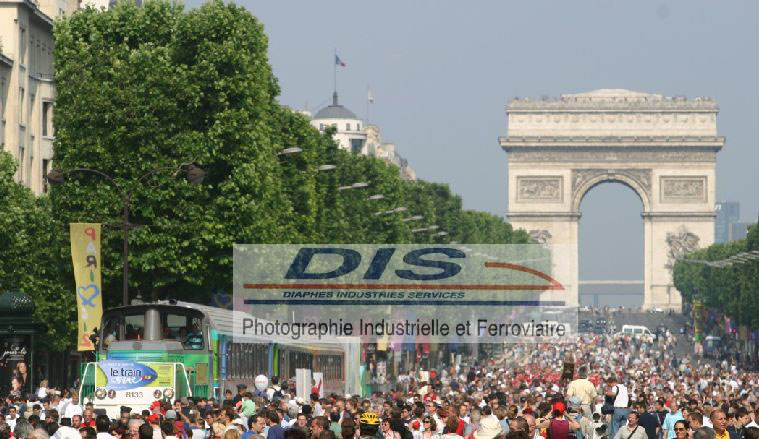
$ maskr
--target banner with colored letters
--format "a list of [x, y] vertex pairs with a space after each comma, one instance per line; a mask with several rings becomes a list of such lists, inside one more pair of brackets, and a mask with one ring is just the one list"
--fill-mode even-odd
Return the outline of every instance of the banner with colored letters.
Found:
[[76, 288], [77, 311], [78, 317], [78, 339], [77, 343], [79, 351], [94, 350], [90, 337], [94, 329], [99, 326], [102, 315], [101, 270], [101, 225], [94, 223], [70, 223], [71, 251]]

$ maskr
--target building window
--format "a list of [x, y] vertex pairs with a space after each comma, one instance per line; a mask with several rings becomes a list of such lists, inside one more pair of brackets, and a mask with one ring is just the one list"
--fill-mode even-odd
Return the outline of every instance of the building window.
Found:
[[52, 110], [52, 102], [48, 101], [43, 101], [42, 106], [42, 133], [43, 137], [53, 137]]
[[350, 123], [346, 123], [346, 131], [350, 131], [351, 130], [351, 126]]
[[49, 160], [47, 159], [43, 159], [42, 162], [42, 167], [43, 189], [43, 193], [47, 193], [48, 191], [48, 183], [46, 177], [49, 171]]
[[37, 66], [37, 57], [36, 42], [36, 38], [32, 35], [30, 35], [30, 53], [29, 70], [32, 75], [36, 75], [38, 71]]
[[29, 127], [29, 131], [31, 136], [32, 136], [33, 138], [36, 133], [36, 127], [34, 122], [35, 120], [34, 113], [35, 107], [36, 95], [32, 93], [30, 96], [29, 107], [27, 111], [28, 113], [32, 114], [32, 122]]
[[34, 146], [35, 138], [32, 134], [30, 137], [30, 156], [27, 161], [27, 168], [24, 172], [24, 174], [28, 180], [28, 184], [31, 186], [32, 182], [33, 174], [32, 170], [34, 169], [35, 160], [34, 153]]
[[35, 66], [33, 71], [38, 75], [40, 74], [42, 70], [41, 67], [42, 63], [41, 40], [37, 38], [35, 45]]
[[[19, 178], [20, 182], [24, 183], [25, 157], [25, 148], [21, 145], [19, 145], [18, 151], [19, 173]], [[20, 144], [23, 140], [24, 139], [19, 139]]]
[[47, 49], [46, 44], [44, 41], [41, 46], [40, 55], [40, 64], [39, 71], [43, 77], [43, 79], [50, 79], [46, 77], [47, 73]]
[[22, 86], [19, 89], [19, 100], [18, 104], [19, 114], [19, 121], [21, 125], [25, 125], [26, 119], [26, 112], [24, 111], [25, 95], [25, 90]]
[[19, 53], [19, 61], [21, 65], [26, 65], [26, 51], [27, 47], [26, 34], [26, 29], [20, 26], [20, 30]]
[[52, 80], [54, 75], [53, 62], [53, 58], [54, 56], [52, 47], [48, 47], [48, 74], [50, 75], [50, 79]]
[[362, 139], [352, 139], [350, 140], [351, 144], [351, 151], [355, 154], [361, 154], [362, 152], [363, 147], [363, 143]]
[[357, 126], [357, 131], [360, 131], [361, 130], [360, 123], [358, 123]]
[[29, 39], [29, 48], [30, 46], [29, 53], [29, 63], [28, 67], [31, 75], [35, 75], [34, 65], [35, 57], [34, 44], [35, 46], [34, 37], [32, 34]]
[[6, 80], [5, 76], [0, 76], [0, 119], [5, 120], [4, 109], [6, 106], [6, 91], [5, 93]]

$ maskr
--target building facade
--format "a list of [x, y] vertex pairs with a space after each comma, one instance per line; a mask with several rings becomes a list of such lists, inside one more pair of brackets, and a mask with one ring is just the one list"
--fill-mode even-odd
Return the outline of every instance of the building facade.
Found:
[[[350, 110], [339, 104], [336, 91], [333, 95], [332, 104], [319, 110], [311, 119], [311, 125], [322, 132], [331, 127], [335, 129], [334, 139], [340, 148], [355, 154], [374, 156], [399, 168], [401, 177], [410, 180], [416, 180], [416, 173], [408, 164], [407, 160], [396, 152], [395, 144], [381, 142], [380, 131], [379, 127], [375, 125], [367, 125]], [[308, 113], [302, 112], [302, 114], [308, 115]]]
[[365, 126], [365, 130], [367, 134], [367, 153], [380, 159], [386, 162], [394, 165], [400, 169], [401, 178], [408, 180], [416, 180], [416, 174], [413, 168], [409, 166], [408, 161], [397, 152], [394, 143], [382, 143], [379, 125], [370, 124]]
[[2, 46], [0, 57], [0, 142], [5, 150], [14, 156], [18, 164], [16, 180], [29, 187], [37, 194], [46, 192], [44, 177], [50, 168], [53, 152], [54, 129], [52, 124], [54, 107], [55, 87], [53, 81], [53, 54], [54, 48], [52, 31], [53, 23], [51, 16], [61, 17], [76, 9], [72, 3], [62, 0], [51, 0], [45, 3], [39, 3], [29, 0], [0, 0], [0, 39]]
[[362, 121], [351, 111], [338, 103], [338, 93], [334, 91], [332, 104], [321, 109], [315, 114], [310, 124], [324, 133], [327, 128], [332, 127], [336, 130], [333, 138], [338, 144], [340, 148], [358, 154], [367, 155], [366, 134]]
[[746, 227], [740, 227], [745, 224], [739, 223], [740, 215], [740, 202], [731, 201], [716, 202], [715, 209], [716, 216], [715, 221], [715, 243], [723, 243], [738, 239], [745, 238], [745, 231]]

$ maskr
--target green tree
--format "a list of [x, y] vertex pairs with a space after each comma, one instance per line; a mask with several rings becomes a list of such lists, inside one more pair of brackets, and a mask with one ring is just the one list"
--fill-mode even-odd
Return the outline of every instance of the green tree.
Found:
[[[105, 13], [88, 8], [56, 24], [56, 78], [58, 93], [55, 121], [57, 131], [54, 162], [65, 170], [78, 167], [96, 168], [110, 175], [130, 194], [134, 221], [150, 225], [133, 231], [130, 237], [130, 289], [147, 297], [164, 297], [171, 294], [190, 299], [205, 295], [205, 291], [228, 286], [232, 264], [232, 243], [286, 242], [299, 236], [291, 216], [293, 210], [283, 186], [276, 151], [281, 150], [287, 133], [277, 132], [286, 116], [274, 100], [279, 90], [266, 58], [267, 40], [260, 23], [242, 8], [215, 0], [185, 14], [178, 4], [154, 0], [139, 7], [124, 1]], [[52, 191], [54, 211], [63, 222], [80, 221], [119, 222], [122, 203], [117, 191], [106, 181], [90, 174], [71, 174], [68, 183]], [[104, 292], [120, 291], [122, 236], [117, 232], [104, 234]], [[207, 176], [202, 188], [190, 186], [168, 172], [158, 173], [136, 185], [135, 179], [159, 167], [171, 168], [189, 160], [202, 164]], [[119, 294], [107, 294], [106, 298], [117, 299]]]
[[759, 226], [753, 224], [746, 239], [712, 245], [694, 252], [675, 264], [673, 272], [674, 285], [688, 301], [701, 300], [707, 307], [723, 312], [742, 324], [746, 324], [754, 328], [759, 327], [759, 301], [755, 300], [755, 295], [759, 288], [759, 261], [755, 260], [723, 266], [709, 266], [702, 261], [722, 261], [740, 253], [750, 252], [759, 249]]
[[12, 156], [0, 149], [0, 207], [0, 260], [0, 291], [21, 290], [33, 298], [36, 306], [35, 319], [48, 325], [49, 332], [39, 340], [46, 347], [59, 350], [65, 348], [75, 339], [76, 329], [75, 297], [73, 293], [73, 281], [66, 281], [66, 263], [71, 261], [70, 254], [63, 251], [64, 226], [52, 219], [50, 201], [47, 197], [36, 198], [30, 190], [15, 182], [16, 163]]
[[[130, 293], [148, 298], [172, 297], [206, 303], [211, 293], [220, 290], [230, 293], [232, 281], [232, 246], [236, 243], [358, 243], [465, 242], [506, 243], [525, 239], [501, 219], [491, 215], [464, 213], [460, 197], [452, 194], [446, 185], [402, 180], [397, 168], [374, 157], [358, 156], [339, 149], [332, 138], [334, 130], [318, 131], [301, 115], [277, 103], [279, 88], [267, 58], [267, 38], [259, 21], [240, 7], [214, 0], [186, 13], [178, 3], [156, 0], [139, 7], [124, 1], [105, 12], [87, 8], [56, 24], [56, 136], [54, 161], [61, 169], [93, 168], [112, 176], [114, 185], [99, 176], [83, 173], [67, 173], [67, 183], [53, 190], [51, 196], [54, 217], [61, 223], [88, 221], [119, 224], [124, 200], [119, 193], [130, 194], [131, 221], [143, 225], [130, 233]], [[120, 303], [122, 235], [118, 229], [110, 229], [103, 236], [103, 288], [106, 307]], [[202, 186], [191, 186], [172, 172], [180, 163], [194, 161], [207, 172]], [[411, 233], [412, 229], [435, 224], [450, 234], [444, 237]], [[338, 187], [365, 181], [369, 188], [338, 191]], [[284, 155], [279, 153], [290, 147], [300, 147], [301, 153]], [[402, 221], [407, 216], [423, 214], [424, 221]], [[336, 165], [335, 170], [319, 171], [320, 165]], [[383, 213], [400, 206], [407, 207], [405, 212]], [[156, 169], [165, 169], [140, 181], [136, 180]], [[385, 199], [369, 200], [373, 194], [382, 194]]]

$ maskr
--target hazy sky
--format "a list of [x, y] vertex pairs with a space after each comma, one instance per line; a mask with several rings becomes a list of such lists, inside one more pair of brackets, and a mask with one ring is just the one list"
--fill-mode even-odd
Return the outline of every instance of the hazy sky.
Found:
[[[740, 200], [743, 220], [756, 221], [759, 204], [759, 149], [756, 138], [759, 68], [759, 1], [718, 2], [689, 0], [628, 2], [608, 1], [372, 1], [239, 1], [262, 21], [269, 36], [269, 58], [282, 88], [281, 103], [315, 111], [331, 99], [334, 49], [348, 66], [337, 71], [340, 101], [362, 118], [366, 116], [368, 85], [376, 99], [370, 110], [370, 120], [381, 127], [383, 140], [395, 143], [422, 179], [447, 183], [463, 198], [465, 207], [503, 215], [507, 208], [507, 159], [496, 139], [506, 133], [505, 105], [515, 96], [537, 98], [604, 88], [621, 88], [667, 95], [713, 96], [719, 105], [718, 130], [728, 141], [718, 158], [717, 200]], [[641, 202], [629, 188], [606, 183], [590, 192], [582, 204], [581, 241], [581, 278], [641, 279], [643, 266]], [[201, 2], [193, 0], [187, 6], [195, 7]]]

